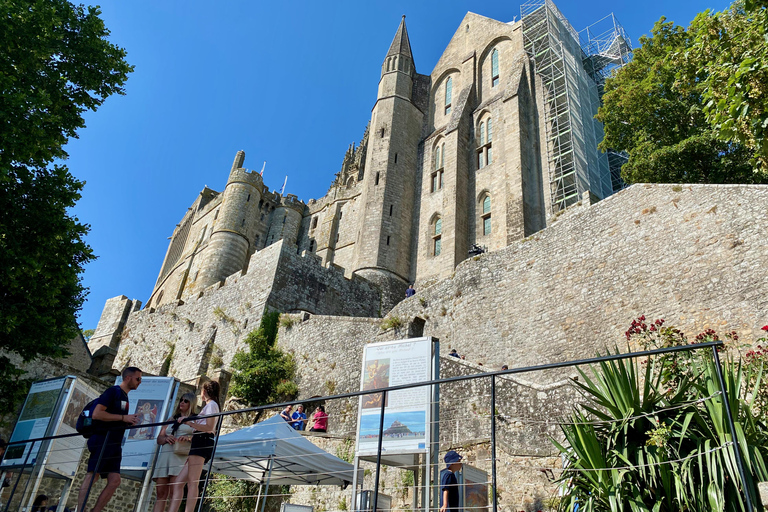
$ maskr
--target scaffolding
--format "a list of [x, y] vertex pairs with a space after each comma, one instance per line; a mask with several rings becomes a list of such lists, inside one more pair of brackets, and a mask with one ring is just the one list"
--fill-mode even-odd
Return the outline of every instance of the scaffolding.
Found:
[[[599, 199], [606, 197], [623, 186], [619, 174], [613, 175], [611, 165], [621, 160], [616, 153], [611, 159], [596, 148], [604, 135], [602, 125], [594, 117], [600, 104], [604, 81], [614, 68], [626, 62], [631, 55], [631, 43], [624, 31], [612, 15], [605, 18], [585, 31], [583, 38], [570, 24], [551, 0], [533, 0], [521, 6], [524, 46], [534, 63], [536, 72], [541, 78], [544, 86], [546, 147], [549, 178], [551, 211], [556, 213], [577, 202], [587, 190], [592, 197]], [[613, 31], [597, 32], [607, 18], [613, 22]]]

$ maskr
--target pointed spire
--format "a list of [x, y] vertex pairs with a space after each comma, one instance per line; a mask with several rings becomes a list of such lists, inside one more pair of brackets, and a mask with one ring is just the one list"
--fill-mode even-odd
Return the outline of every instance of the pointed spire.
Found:
[[405, 15], [403, 15], [402, 19], [394, 38], [386, 57], [389, 57], [395, 55], [404, 55], [413, 60], [409, 39], [405, 23]]

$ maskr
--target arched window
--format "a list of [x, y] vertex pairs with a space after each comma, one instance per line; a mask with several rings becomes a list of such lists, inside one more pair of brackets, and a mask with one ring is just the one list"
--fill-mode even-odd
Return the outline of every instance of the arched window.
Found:
[[430, 181], [430, 192], [435, 192], [438, 190], [443, 188], [444, 160], [445, 156], [445, 143], [438, 143], [435, 147], [434, 153], [435, 163], [435, 171], [432, 173]]
[[445, 92], [445, 115], [450, 114], [451, 110], [452, 98], [452, 77], [448, 77], [446, 81]]
[[478, 134], [477, 139], [479, 143], [477, 150], [477, 166], [479, 170], [492, 163], [492, 138], [493, 134], [492, 129], [492, 119], [489, 114], [486, 113], [482, 118], [478, 126]]
[[439, 256], [441, 253], [441, 246], [442, 224], [442, 219], [438, 216], [433, 223], [432, 236], [432, 252], [433, 256]]
[[481, 217], [482, 225], [482, 234], [485, 236], [491, 234], [491, 199], [488, 195], [483, 199], [482, 206], [482, 213]]
[[498, 54], [498, 50], [494, 49], [491, 54], [491, 67], [492, 69], [491, 73], [492, 79], [492, 87], [498, 86], [499, 80], [499, 69]]

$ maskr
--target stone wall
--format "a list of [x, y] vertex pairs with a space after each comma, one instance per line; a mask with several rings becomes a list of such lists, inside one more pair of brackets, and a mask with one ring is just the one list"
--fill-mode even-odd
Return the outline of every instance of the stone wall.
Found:
[[343, 272], [321, 267], [315, 256], [301, 257], [295, 254], [296, 248], [280, 241], [251, 256], [247, 273], [234, 273], [222, 284], [215, 284], [186, 302], [179, 301], [148, 310], [137, 311], [128, 316], [124, 330], [120, 334], [120, 343], [114, 367], [120, 369], [129, 365], [137, 365], [149, 374], [174, 376], [183, 381], [191, 381], [220, 367], [227, 368], [237, 350], [245, 346], [243, 341], [248, 332], [257, 327], [266, 308], [281, 311], [321, 311], [333, 314], [355, 316], [377, 316], [379, 309], [379, 295], [377, 290], [362, 279], [345, 279]]
[[596, 352], [624, 344], [623, 334], [632, 319], [644, 313], [648, 318], [661, 318], [693, 335], [708, 328], [737, 331], [743, 340], [756, 340], [768, 306], [768, 248], [763, 239], [768, 226], [768, 186], [711, 185], [635, 185], [591, 206], [584, 204], [554, 220], [552, 226], [504, 249], [469, 259], [458, 266], [452, 277], [420, 289], [388, 314], [406, 323], [417, 317], [425, 320], [424, 334], [434, 336], [466, 356], [468, 360], [496, 368], [504, 364], [519, 367], [595, 356]]

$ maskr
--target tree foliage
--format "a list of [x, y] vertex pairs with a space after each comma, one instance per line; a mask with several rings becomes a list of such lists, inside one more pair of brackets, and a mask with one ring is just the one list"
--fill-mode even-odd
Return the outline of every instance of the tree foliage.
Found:
[[280, 313], [275, 312], [264, 314], [259, 328], [249, 333], [245, 340], [249, 350], [236, 353], [233, 359], [232, 366], [234, 371], [231, 388], [231, 393], [235, 396], [245, 400], [253, 406], [265, 405], [293, 400], [298, 394], [298, 388], [294, 381], [296, 365], [292, 355], [284, 353], [275, 346]]
[[[77, 333], [75, 315], [81, 306], [86, 292], [79, 278], [85, 264], [95, 257], [83, 238], [89, 229], [68, 211], [79, 199], [83, 183], [75, 178], [64, 165], [53, 161], [67, 158], [63, 145], [84, 125], [83, 112], [95, 110], [112, 94], [124, 92], [122, 87], [132, 67], [125, 62], [125, 51], [106, 40], [109, 34], [95, 7], [75, 6], [65, 0], [0, 0], [0, 212], [0, 349], [29, 361], [39, 356], [57, 357], [66, 353], [66, 345]], [[4, 355], [0, 357], [0, 388], [21, 390], [24, 385], [17, 382], [23, 372]], [[0, 400], [0, 409], [11, 410], [16, 397], [4, 393]]]
[[[762, 386], [762, 366], [726, 360], [724, 367], [725, 393], [721, 395], [716, 366], [710, 349], [705, 351], [666, 354], [640, 364], [630, 360], [605, 362], [584, 372], [576, 383], [585, 395], [587, 403], [572, 415], [573, 422], [562, 427], [567, 443], [558, 446], [568, 459], [571, 471], [564, 471], [563, 482], [568, 484], [568, 491], [559, 504], [560, 510], [572, 510], [577, 502], [584, 511], [674, 512], [679, 511], [744, 511], [741, 480], [737, 467], [731, 433], [725, 414], [724, 400], [730, 404], [746, 468], [746, 486], [754, 504], [759, 503], [757, 483], [768, 478], [768, 429], [761, 413], [755, 406], [755, 391]], [[663, 326], [662, 319], [648, 325], [642, 317], [633, 323], [626, 336], [648, 348], [678, 346], [689, 342], [679, 330]], [[712, 330], [698, 336], [696, 342], [714, 341], [719, 338]], [[737, 338], [732, 332], [727, 338], [734, 342]]]
[[[275, 347], [280, 312], [271, 312], [263, 315], [259, 328], [249, 333], [245, 340], [249, 350], [236, 353], [232, 361], [233, 375], [230, 391], [233, 396], [245, 400], [252, 406], [266, 405], [295, 399], [298, 394], [298, 388], [294, 381], [296, 367], [292, 354], [286, 354]], [[224, 498], [211, 500], [211, 508], [217, 512], [237, 512], [243, 510], [254, 510], [257, 504], [256, 496], [259, 490], [259, 484], [218, 475], [209, 486], [210, 496]], [[266, 511], [277, 512], [289, 491], [289, 486], [270, 486], [264, 492], [268, 497], [266, 501]]]
[[[662, 18], [654, 26], [649, 37], [640, 37], [641, 47], [635, 51], [633, 59], [606, 82], [603, 103], [596, 116], [605, 125], [605, 137], [599, 148], [626, 151], [630, 159], [621, 170], [626, 182], [757, 183], [768, 182], [768, 168], [759, 156], [762, 149], [762, 128], [765, 118], [765, 78], [762, 61], [757, 64], [739, 41], [754, 45], [763, 35], [762, 25], [749, 23], [752, 17], [738, 1], [728, 12], [714, 15], [708, 12], [700, 14], [687, 30]], [[761, 44], [753, 53], [765, 52], [766, 44]]]

